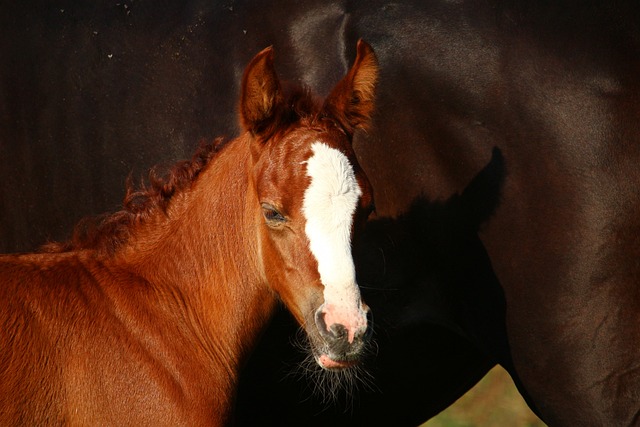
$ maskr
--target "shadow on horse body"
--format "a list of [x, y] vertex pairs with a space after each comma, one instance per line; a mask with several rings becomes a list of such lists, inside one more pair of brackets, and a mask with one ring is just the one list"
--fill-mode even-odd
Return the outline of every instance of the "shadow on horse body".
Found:
[[[16, 159], [0, 168], [2, 187], [1, 245], [7, 250], [25, 250], [51, 235], [58, 239], [80, 215], [108, 210], [118, 198], [123, 176], [190, 152], [199, 137], [239, 132], [232, 114], [238, 91], [237, 76], [252, 53], [269, 44], [287, 55], [277, 68], [284, 78], [301, 80], [320, 93], [327, 93], [348, 67], [357, 37], [371, 42], [380, 61], [380, 81], [373, 127], [354, 136], [354, 150], [374, 189], [378, 215], [398, 219], [422, 201], [453, 200], [490, 161], [493, 147], [499, 148], [505, 167], [499, 205], [474, 235], [468, 235], [470, 262], [482, 266], [478, 288], [492, 288], [489, 269], [503, 290], [506, 310], [503, 324], [487, 342], [495, 342], [506, 327], [512, 365], [506, 365], [511, 375], [520, 380], [544, 420], [551, 425], [627, 425], [637, 423], [640, 398], [639, 358], [632, 344], [640, 339], [638, 284], [640, 185], [639, 114], [640, 8], [636, 2], [617, 0], [586, 5], [567, 0], [548, 2], [482, 0], [444, 1], [286, 1], [273, 4], [239, 1], [162, 3], [69, 1], [64, 9], [38, 0], [26, 3], [6, 2], [0, 15], [2, 62], [0, 66], [0, 158]], [[458, 397], [500, 357], [485, 354], [469, 337], [478, 335], [465, 318], [503, 310], [500, 297], [469, 306], [423, 303], [431, 323], [421, 328], [396, 328], [385, 343], [382, 329], [377, 330], [381, 357], [377, 363], [380, 397], [335, 415], [349, 419], [388, 419], [395, 413], [412, 413], [408, 426], [434, 415]], [[401, 363], [388, 353], [422, 342], [420, 363]], [[384, 324], [381, 308], [398, 324], [405, 324], [403, 308], [383, 304], [375, 317]], [[452, 282], [443, 271], [433, 293], [446, 295]], [[255, 393], [256, 399], [272, 398], [274, 413], [285, 406], [275, 393]], [[266, 372], [257, 368], [244, 386], [257, 387]], [[296, 423], [302, 424], [327, 405], [320, 402]], [[273, 356], [264, 347], [250, 363]], [[404, 378], [423, 378], [422, 383], [403, 387]], [[431, 249], [424, 246], [420, 251], [427, 260]], [[172, 140], [169, 146], [158, 146], [157, 140]], [[277, 359], [270, 372], [283, 368]], [[252, 411], [251, 402], [239, 411]]]
[[354, 66], [321, 106], [303, 89], [286, 90], [280, 83], [273, 67], [273, 49], [266, 49], [255, 57], [245, 71], [239, 114], [245, 131], [238, 139], [206, 145], [190, 161], [178, 164], [166, 179], [155, 178], [150, 189], [127, 193], [124, 210], [106, 218], [94, 226], [84, 225], [67, 244], [47, 244], [46, 253], [1, 256], [0, 261], [0, 347], [0, 425], [54, 425], [59, 423], [85, 425], [221, 425], [229, 419], [240, 367], [276, 306], [279, 297], [308, 335], [309, 348], [319, 367], [338, 372], [357, 365], [366, 341], [368, 307], [361, 301], [351, 254], [352, 227], [358, 231], [372, 206], [372, 194], [366, 177], [358, 166], [350, 143], [353, 130], [366, 124], [371, 111], [378, 64], [371, 49], [361, 41]]

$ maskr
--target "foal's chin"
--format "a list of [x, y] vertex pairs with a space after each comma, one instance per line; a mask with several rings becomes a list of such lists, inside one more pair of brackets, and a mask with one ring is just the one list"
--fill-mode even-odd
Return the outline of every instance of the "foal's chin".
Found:
[[367, 342], [367, 337], [362, 337], [356, 338], [350, 343], [341, 342], [336, 344], [328, 343], [317, 331], [307, 331], [310, 344], [311, 344], [311, 351], [316, 362], [322, 369], [329, 371], [341, 371], [358, 366], [363, 358]]

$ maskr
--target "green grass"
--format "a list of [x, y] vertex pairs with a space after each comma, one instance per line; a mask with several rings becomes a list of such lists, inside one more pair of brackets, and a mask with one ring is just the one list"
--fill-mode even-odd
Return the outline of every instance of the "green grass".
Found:
[[545, 427], [544, 423], [532, 413], [516, 389], [509, 375], [501, 367], [496, 367], [489, 372], [479, 383], [451, 406], [434, 418], [425, 423], [420, 427]]

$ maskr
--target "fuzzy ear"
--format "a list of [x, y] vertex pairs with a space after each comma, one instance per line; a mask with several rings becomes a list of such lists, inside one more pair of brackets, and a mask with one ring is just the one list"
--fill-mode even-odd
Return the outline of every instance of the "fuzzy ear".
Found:
[[352, 135], [357, 128], [367, 128], [374, 109], [375, 89], [378, 77], [378, 62], [372, 47], [362, 40], [359, 40], [357, 46], [357, 54], [353, 65], [345, 77], [336, 85], [327, 98], [323, 108], [325, 113], [337, 119], [348, 133]]
[[249, 131], [253, 134], [257, 134], [267, 127], [275, 116], [277, 109], [284, 102], [280, 83], [274, 68], [274, 55], [272, 47], [268, 47], [256, 55], [245, 69], [242, 81], [240, 104], [240, 121], [244, 129]]

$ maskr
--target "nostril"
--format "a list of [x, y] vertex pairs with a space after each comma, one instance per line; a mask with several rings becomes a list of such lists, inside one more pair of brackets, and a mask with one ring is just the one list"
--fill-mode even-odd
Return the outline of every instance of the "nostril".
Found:
[[321, 311], [320, 309], [316, 311], [315, 316], [315, 320], [316, 326], [322, 336], [326, 336], [329, 332], [324, 318], [324, 314], [322, 310]]
[[327, 326], [325, 318], [325, 314], [322, 310], [318, 310], [315, 314], [315, 322], [319, 332], [321, 336], [328, 340], [333, 342], [338, 341], [347, 341], [349, 337], [349, 332], [347, 328], [343, 325], [339, 323], [334, 323], [329, 326]]
[[346, 328], [341, 324], [333, 324], [329, 329], [330, 332], [334, 339], [342, 340], [346, 340], [348, 336], [348, 332]]

